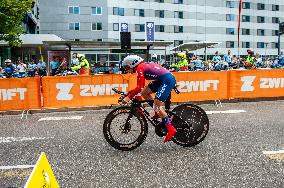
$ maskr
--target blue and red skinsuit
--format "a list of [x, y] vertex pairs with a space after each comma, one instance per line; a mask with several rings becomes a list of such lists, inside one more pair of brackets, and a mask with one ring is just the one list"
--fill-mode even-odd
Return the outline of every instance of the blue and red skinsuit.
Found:
[[152, 62], [148, 63], [142, 62], [137, 67], [136, 74], [137, 72], [137, 87], [129, 92], [128, 98], [132, 98], [136, 95], [141, 92], [145, 85], [145, 80], [153, 80], [148, 86], [154, 94], [155, 92], [156, 94], [156, 99], [161, 100], [159, 101], [165, 102], [171, 91], [174, 87], [176, 83], [176, 81], [173, 75], [168, 71], [161, 66]]

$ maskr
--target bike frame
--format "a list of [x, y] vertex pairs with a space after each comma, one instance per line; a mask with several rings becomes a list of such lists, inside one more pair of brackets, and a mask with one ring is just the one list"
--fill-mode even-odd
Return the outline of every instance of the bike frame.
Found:
[[[142, 105], [144, 103], [150, 103], [154, 101], [152, 100], [139, 100], [135, 98], [132, 98], [131, 101], [131, 110], [128, 117], [126, 121], [126, 124], [132, 118], [135, 110], [137, 109], [154, 127], [157, 127], [160, 122], [160, 121], [157, 120], [155, 121], [151, 119], [150, 114]], [[181, 117], [177, 116], [176, 114], [172, 112], [168, 109], [166, 109], [167, 114], [172, 117], [175, 117], [182, 121], [183, 121]], [[126, 96], [128, 96], [125, 93], [120, 91], [115, 88], [112, 88], [112, 90], [119, 94], [120, 94], [125, 97]], [[174, 89], [177, 94], [179, 94], [179, 92], [176, 87]], [[187, 123], [189, 122], [185, 122], [188, 126], [190, 128], [193, 126]], [[166, 101], [170, 103], [170, 98]]]
[[[132, 101], [131, 106], [131, 110], [126, 122], [128, 122], [133, 116], [133, 112], [136, 110], [138, 110], [154, 127], [157, 127], [160, 122], [161, 121], [151, 119], [150, 114], [142, 105], [143, 103], [147, 103], [154, 102], [151, 100], [140, 100], [133, 98]], [[166, 111], [169, 116], [178, 118], [179, 120], [183, 121], [181, 117], [177, 116], [176, 114], [169, 110], [166, 110]], [[189, 127], [190, 128], [193, 126], [187, 123], [189, 122], [185, 122]]]

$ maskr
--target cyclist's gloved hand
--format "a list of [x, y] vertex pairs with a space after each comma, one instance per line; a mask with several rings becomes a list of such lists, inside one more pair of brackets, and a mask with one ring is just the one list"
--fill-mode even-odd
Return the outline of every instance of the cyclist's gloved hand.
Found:
[[123, 101], [124, 97], [125, 96], [121, 96], [118, 100], [119, 103]]
[[122, 101], [123, 104], [129, 103], [130, 99], [131, 98], [125, 97]]

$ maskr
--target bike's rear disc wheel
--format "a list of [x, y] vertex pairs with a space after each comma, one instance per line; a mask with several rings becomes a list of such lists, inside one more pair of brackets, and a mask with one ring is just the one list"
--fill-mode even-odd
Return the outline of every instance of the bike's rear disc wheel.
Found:
[[[129, 107], [120, 107], [116, 109], [115, 109], [109, 113], [105, 120], [103, 127], [103, 130], [104, 136], [107, 142], [113, 147], [120, 150], [127, 151], [133, 150], [140, 146], [144, 141], [147, 135], [148, 131], [147, 121], [145, 120], [144, 116], [137, 111], [133, 112], [133, 116], [132, 117], [128, 122], [129, 123], [126, 122], [127, 120], [130, 114], [131, 108]], [[131, 128], [127, 130], [125, 130], [125, 125], [126, 123]]]
[[[186, 147], [190, 147], [194, 146], [198, 144], [204, 140], [209, 130], [209, 121], [208, 117], [206, 113], [203, 109], [198, 106], [191, 104], [184, 104], [178, 106], [171, 111], [181, 118], [173, 117], [172, 122], [172, 123], [177, 130], [177, 132], [173, 138], [172, 141], [177, 144]], [[191, 125], [191, 128], [187, 126]]]

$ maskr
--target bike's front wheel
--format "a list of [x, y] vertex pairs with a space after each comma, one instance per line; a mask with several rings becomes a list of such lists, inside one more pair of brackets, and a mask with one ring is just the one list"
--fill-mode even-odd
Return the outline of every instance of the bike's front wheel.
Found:
[[194, 146], [198, 144], [204, 140], [209, 130], [209, 120], [207, 115], [205, 111], [200, 107], [196, 105], [192, 104], [183, 104], [178, 106], [172, 110], [173, 116], [172, 122], [173, 126], [177, 129], [177, 133], [176, 134], [173, 138], [173, 142], [179, 145], [186, 147], [190, 147]]
[[103, 129], [104, 136], [107, 142], [113, 147], [120, 150], [127, 151], [133, 150], [140, 146], [144, 141], [147, 135], [148, 131], [148, 127], [147, 122], [143, 114], [136, 110], [132, 110], [131, 107], [126, 106], [124, 107], [119, 107], [110, 112], [107, 116], [104, 122]]

